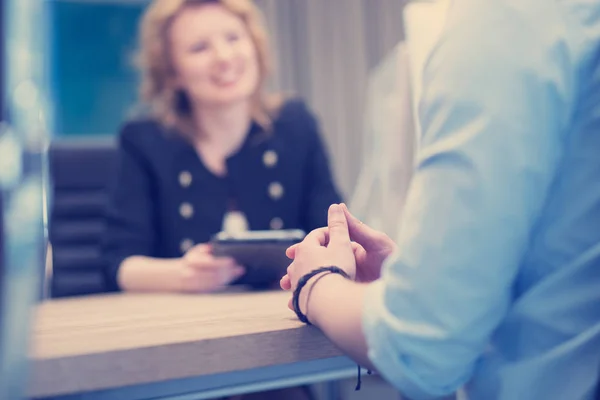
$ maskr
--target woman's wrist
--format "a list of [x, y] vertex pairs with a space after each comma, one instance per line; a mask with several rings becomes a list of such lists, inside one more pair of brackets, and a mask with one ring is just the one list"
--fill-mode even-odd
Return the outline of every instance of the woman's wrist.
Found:
[[152, 291], [177, 292], [183, 290], [185, 281], [183, 264], [181, 258], [166, 259], [162, 259], [143, 256], [131, 256], [122, 261], [117, 274], [117, 280], [119, 285], [123, 290], [130, 291]]

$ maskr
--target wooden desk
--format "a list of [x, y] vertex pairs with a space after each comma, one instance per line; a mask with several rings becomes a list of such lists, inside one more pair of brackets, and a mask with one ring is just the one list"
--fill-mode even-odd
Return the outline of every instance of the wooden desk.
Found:
[[48, 301], [39, 306], [33, 331], [32, 356], [33, 362], [29, 396], [36, 398], [77, 395], [86, 394], [87, 398], [135, 399], [150, 398], [170, 398], [186, 394], [195, 399], [226, 395], [350, 376], [356, 372], [355, 366], [315, 328], [303, 326], [286, 307], [289, 295], [282, 291], [257, 293], [233, 293], [210, 295], [119, 294]]

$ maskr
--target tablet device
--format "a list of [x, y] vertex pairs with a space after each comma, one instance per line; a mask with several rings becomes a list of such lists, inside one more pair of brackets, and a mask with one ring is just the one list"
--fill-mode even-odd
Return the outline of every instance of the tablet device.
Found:
[[246, 273], [232, 284], [249, 285], [256, 288], [265, 288], [277, 282], [284, 275], [291, 261], [285, 254], [287, 248], [294, 244], [302, 241], [305, 236], [305, 232], [301, 230], [278, 230], [274, 231], [246, 231], [233, 235], [222, 232], [214, 236], [210, 242], [213, 256], [227, 256], [235, 259], [237, 263], [246, 267]]

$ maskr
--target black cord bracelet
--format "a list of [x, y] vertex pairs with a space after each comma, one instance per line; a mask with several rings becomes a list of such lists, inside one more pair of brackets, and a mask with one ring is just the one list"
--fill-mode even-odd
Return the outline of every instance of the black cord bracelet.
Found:
[[[345, 271], [338, 267], [334, 266], [329, 266], [327, 267], [321, 267], [314, 270], [301, 277], [298, 282], [298, 284], [293, 294], [292, 303], [294, 310], [299, 320], [308, 325], [312, 325], [306, 316], [300, 311], [299, 302], [300, 292], [310, 279], [319, 274], [324, 272], [335, 273], [339, 274], [350, 280], [350, 276]], [[357, 365], [358, 369], [357, 382], [355, 389], [358, 392], [361, 388], [361, 369], [360, 365]], [[369, 376], [372, 372], [368, 369], [367, 372]]]
[[340, 274], [341, 275], [350, 280], [350, 277], [345, 271], [338, 267], [334, 266], [327, 266], [318, 268], [306, 274], [299, 279], [297, 286], [293, 293], [292, 304], [295, 312], [299, 320], [308, 325], [312, 325], [306, 316], [302, 313], [300, 309], [299, 302], [300, 293], [302, 289], [307, 283], [310, 279], [319, 274], [325, 272]]

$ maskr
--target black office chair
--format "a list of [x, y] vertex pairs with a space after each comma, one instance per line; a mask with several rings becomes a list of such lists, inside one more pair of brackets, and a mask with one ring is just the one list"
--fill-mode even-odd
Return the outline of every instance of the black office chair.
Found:
[[49, 159], [52, 193], [49, 223], [49, 234], [52, 256], [50, 298], [100, 293], [106, 291], [102, 268], [100, 241], [105, 227], [104, 215], [110, 181], [116, 170], [117, 154], [114, 138], [98, 139], [86, 139], [55, 141], [50, 148]]

